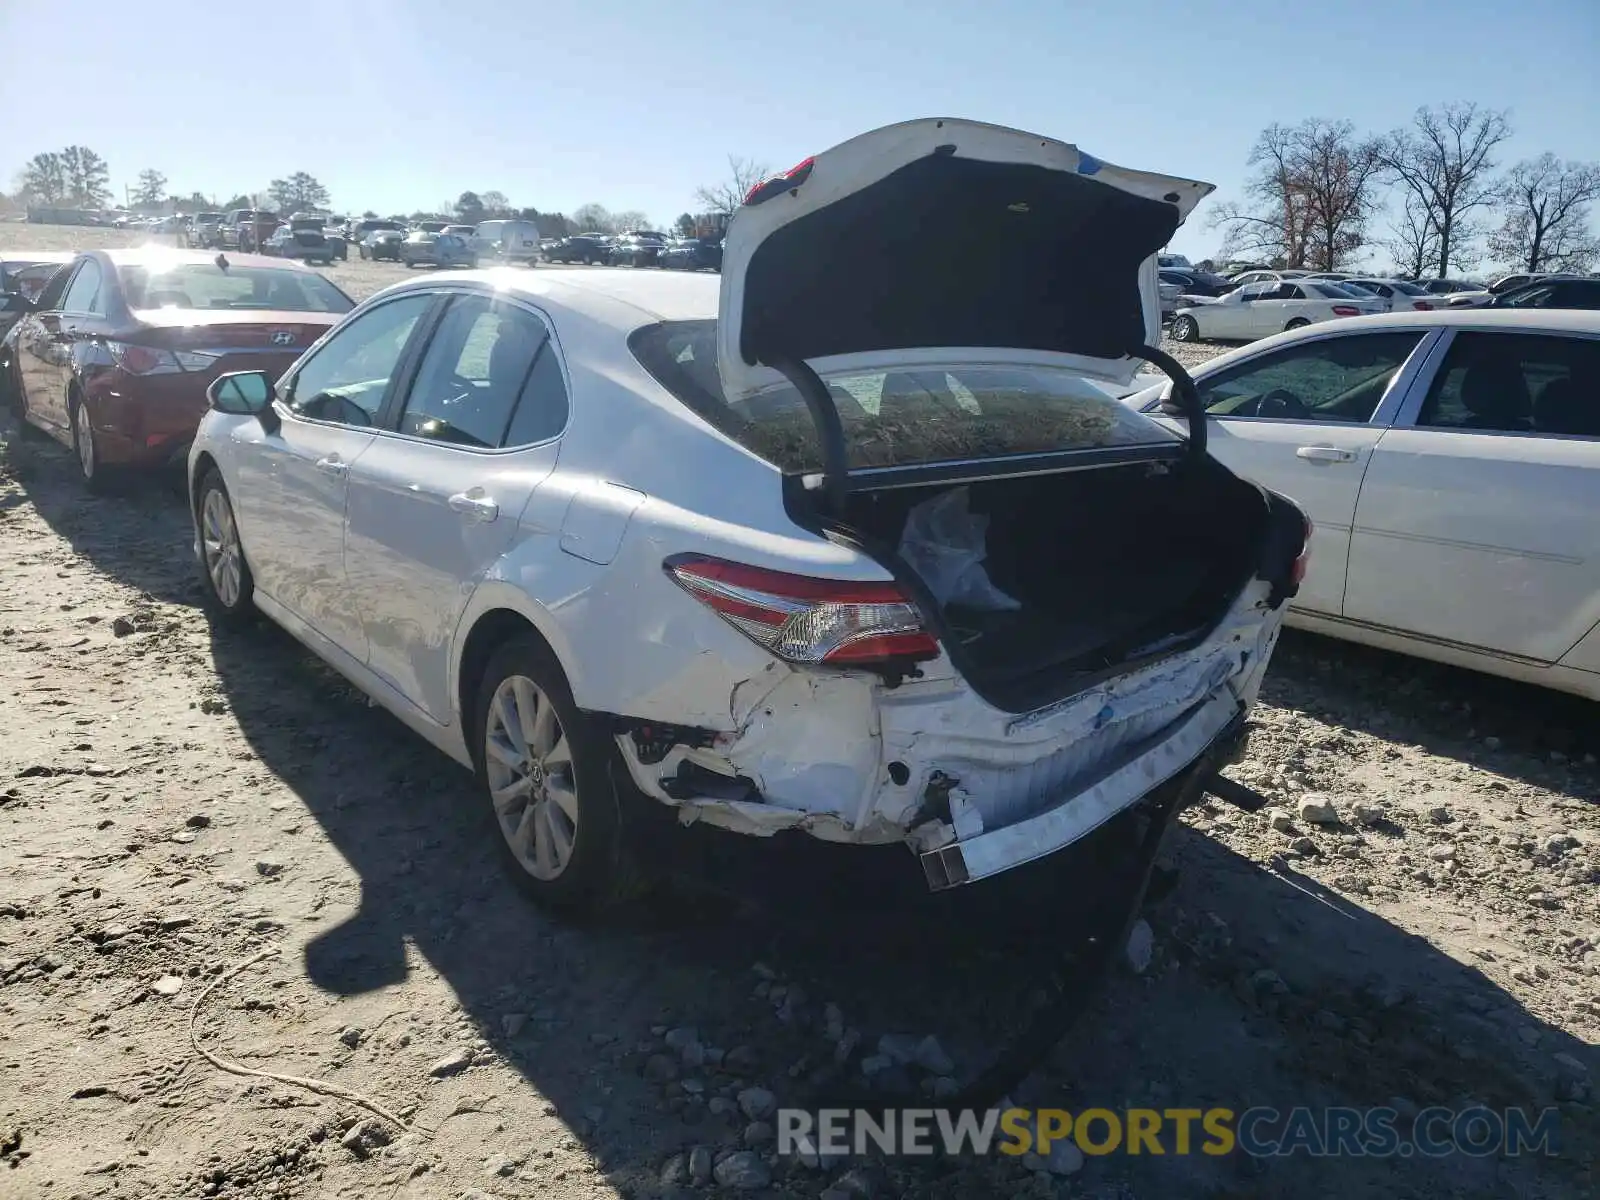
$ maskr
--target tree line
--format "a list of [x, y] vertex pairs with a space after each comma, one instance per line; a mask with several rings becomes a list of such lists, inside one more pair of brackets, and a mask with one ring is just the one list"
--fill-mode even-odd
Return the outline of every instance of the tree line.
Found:
[[[1245, 198], [1214, 209], [1209, 222], [1224, 233], [1222, 258], [1244, 257], [1282, 268], [1339, 269], [1376, 247], [1389, 251], [1399, 272], [1417, 278], [1473, 270], [1486, 253], [1493, 261], [1527, 271], [1583, 271], [1600, 258], [1600, 241], [1591, 222], [1590, 205], [1600, 198], [1600, 163], [1563, 161], [1549, 151], [1500, 171], [1496, 153], [1513, 132], [1508, 113], [1466, 103], [1419, 108], [1410, 124], [1382, 135], [1362, 135], [1350, 121], [1311, 117], [1294, 125], [1275, 123], [1263, 131], [1251, 151]], [[1387, 210], [1387, 226], [1373, 228]]]

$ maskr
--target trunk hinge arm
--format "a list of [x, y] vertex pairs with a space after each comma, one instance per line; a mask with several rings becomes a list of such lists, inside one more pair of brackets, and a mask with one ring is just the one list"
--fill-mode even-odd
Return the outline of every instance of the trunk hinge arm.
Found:
[[1205, 454], [1207, 445], [1207, 431], [1205, 413], [1194, 381], [1183, 365], [1167, 353], [1149, 345], [1140, 345], [1129, 352], [1132, 357], [1140, 358], [1156, 366], [1173, 380], [1174, 392], [1189, 428], [1189, 449], [1196, 458]]
[[842, 518], [844, 514], [844, 500], [849, 491], [845, 440], [840, 416], [826, 385], [812, 367], [802, 359], [778, 357], [765, 360], [765, 365], [785, 376], [804, 400], [816, 428], [821, 446], [823, 467], [823, 492], [832, 516]]

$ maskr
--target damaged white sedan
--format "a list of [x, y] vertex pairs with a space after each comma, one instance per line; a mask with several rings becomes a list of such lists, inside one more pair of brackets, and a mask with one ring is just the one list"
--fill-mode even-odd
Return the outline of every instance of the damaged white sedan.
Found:
[[219, 379], [189, 460], [197, 555], [212, 607], [223, 619], [264, 611], [412, 728], [477, 774], [515, 876], [539, 900], [589, 906], [611, 895], [639, 810], [759, 836], [795, 831], [840, 844], [900, 843], [934, 890], [982, 879], [1067, 848], [1164, 785], [1213, 767], [1252, 705], [1304, 565], [1309, 527], [1292, 503], [1237, 478], [1205, 453], [1203, 421], [1188, 440], [1113, 400], [1145, 359], [1187, 377], [1160, 353], [1156, 255], [1210, 185], [1116, 168], [1049, 138], [970, 122], [925, 119], [861, 135], [756, 188], [730, 224], [721, 278], [628, 271], [458, 273], [402, 283], [366, 301], [278, 381], [250, 372]]

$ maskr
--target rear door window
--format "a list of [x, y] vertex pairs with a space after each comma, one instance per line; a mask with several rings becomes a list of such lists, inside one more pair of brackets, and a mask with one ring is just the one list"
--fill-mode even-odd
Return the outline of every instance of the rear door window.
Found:
[[[848, 467], [858, 469], [1104, 447], [1171, 443], [1177, 436], [1081, 378], [1066, 373], [1033, 368], [964, 367], [877, 372], [830, 378], [826, 381], [844, 427]], [[629, 340], [636, 358], [669, 392], [716, 429], [788, 473], [810, 471], [823, 466], [820, 445], [806, 405], [797, 392], [783, 387], [735, 403], [724, 396], [716, 363], [715, 320], [665, 322], [637, 330]]]
[[1423, 404], [1416, 423], [1423, 427], [1483, 432], [1522, 433], [1600, 438], [1600, 339], [1512, 333], [1458, 332]]

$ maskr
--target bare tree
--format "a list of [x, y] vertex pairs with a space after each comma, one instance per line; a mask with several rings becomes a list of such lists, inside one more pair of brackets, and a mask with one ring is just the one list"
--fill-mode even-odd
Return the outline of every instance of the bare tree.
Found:
[[1497, 192], [1490, 174], [1494, 167], [1493, 150], [1511, 135], [1508, 115], [1467, 102], [1417, 110], [1411, 128], [1393, 131], [1381, 144], [1379, 156], [1383, 171], [1415, 199], [1436, 238], [1434, 261], [1440, 277], [1446, 277], [1451, 266], [1470, 266], [1470, 244], [1479, 231], [1470, 223], [1470, 214], [1492, 202]]
[[1489, 247], [1497, 259], [1530, 272], [1545, 270], [1584, 270], [1600, 253], [1600, 240], [1590, 226], [1589, 204], [1600, 198], [1600, 163], [1562, 162], [1548, 152], [1538, 158], [1517, 163], [1502, 182], [1497, 199], [1504, 214], [1502, 225], [1490, 236]]
[[728, 158], [729, 176], [720, 183], [698, 187], [694, 194], [695, 201], [709, 212], [730, 215], [738, 209], [751, 189], [772, 175], [770, 168], [764, 163], [731, 154]]
[[1383, 243], [1393, 256], [1402, 275], [1415, 279], [1425, 276], [1437, 260], [1438, 235], [1425, 208], [1414, 193], [1407, 191], [1403, 194], [1401, 210], [1390, 225], [1390, 235]]
[[1246, 188], [1251, 203], [1226, 205], [1215, 212], [1210, 220], [1225, 230], [1224, 255], [1245, 254], [1285, 267], [1338, 268], [1366, 243], [1366, 223], [1374, 207], [1379, 154], [1375, 143], [1359, 141], [1350, 122], [1312, 118], [1293, 126], [1274, 124], [1263, 131], [1251, 152], [1249, 164], [1256, 169]]
[[611, 213], [603, 206], [597, 203], [588, 203], [575, 210], [572, 216], [572, 221], [579, 231], [609, 233], [614, 231], [614, 223]]

